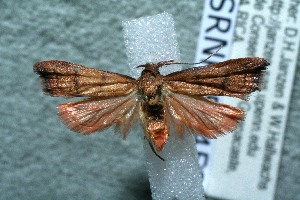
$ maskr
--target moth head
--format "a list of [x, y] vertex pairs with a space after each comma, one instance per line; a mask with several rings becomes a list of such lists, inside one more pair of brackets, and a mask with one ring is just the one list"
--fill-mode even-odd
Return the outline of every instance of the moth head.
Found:
[[164, 61], [156, 63], [148, 63], [141, 65], [140, 65], [135, 68], [144, 68], [144, 70], [151, 71], [153, 72], [158, 71], [159, 68], [163, 66], [174, 64], [178, 64], [173, 62], [175, 61], [173, 60], [167, 60], [169, 61]]

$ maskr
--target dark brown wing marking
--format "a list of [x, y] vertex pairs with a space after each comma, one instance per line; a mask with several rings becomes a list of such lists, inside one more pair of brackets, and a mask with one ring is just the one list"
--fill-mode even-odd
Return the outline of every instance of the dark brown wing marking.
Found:
[[260, 89], [263, 82], [264, 71], [269, 64], [264, 58], [251, 57], [253, 58], [243, 58], [228, 60], [220, 63], [214, 64], [204, 67], [196, 67], [172, 73], [164, 77], [164, 81], [167, 89], [175, 93], [179, 93], [194, 96], [204, 96], [208, 95], [237, 97], [245, 100], [250, 93]]
[[95, 69], [90, 68], [80, 65], [68, 62], [62, 61], [53, 60], [51, 61], [47, 61], [39, 62], [34, 65], [34, 72], [40, 75], [42, 80], [41, 82], [44, 92], [49, 95], [54, 96], [64, 96], [69, 98], [74, 97], [107, 97], [122, 96], [126, 95], [130, 93], [134, 90], [135, 86], [135, 79], [131, 78], [131, 77], [119, 74]]

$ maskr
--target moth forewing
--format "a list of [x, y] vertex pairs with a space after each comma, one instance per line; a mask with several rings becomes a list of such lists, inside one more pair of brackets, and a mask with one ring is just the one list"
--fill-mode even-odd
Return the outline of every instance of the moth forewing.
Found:
[[228, 96], [240, 98], [246, 100], [249, 94], [261, 88], [263, 80], [264, 71], [269, 64], [264, 58], [251, 57], [253, 58], [245, 58], [233, 59], [203, 67], [196, 67], [172, 73], [164, 77], [164, 80], [169, 90], [175, 93], [179, 93], [187, 95], [200, 96]]
[[68, 62], [55, 60], [49, 61], [44, 61], [36, 63], [33, 68], [36, 73], [40, 75], [42, 87], [45, 94], [53, 96], [64, 96], [69, 98], [76, 97], [108, 97], [123, 96], [128, 94], [132, 92], [135, 87], [135, 79], [131, 78], [131, 77], [115, 73], [99, 70]]

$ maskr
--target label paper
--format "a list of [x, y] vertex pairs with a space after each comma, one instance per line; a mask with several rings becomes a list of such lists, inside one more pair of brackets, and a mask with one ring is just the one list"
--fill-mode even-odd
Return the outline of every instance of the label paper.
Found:
[[[205, 190], [208, 196], [226, 199], [260, 199], [269, 200], [274, 199], [275, 192], [285, 129], [287, 117], [297, 60], [300, 37], [300, 1], [296, 0], [290, 0], [284, 1], [280, 0], [246, 1], [240, 0], [234, 32], [234, 39], [231, 51], [232, 53], [231, 58], [248, 57], [256, 56], [265, 58], [271, 63], [266, 72], [264, 88], [260, 92], [256, 92], [250, 96], [250, 101], [244, 101], [234, 98], [222, 97], [221, 102], [242, 108], [247, 112], [246, 120], [241, 122], [235, 131], [213, 141], [213, 145], [211, 145], [209, 150], [201, 148], [199, 141], [197, 143], [197, 148], [199, 152], [199, 163], [203, 165], [203, 158], [202, 153], [207, 151], [209, 159], [206, 163], [208, 167], [204, 172], [204, 184]], [[207, 0], [204, 12], [208, 9], [206, 8], [213, 3], [223, 5], [233, 3], [238, 4], [238, 1], [215, 0]], [[202, 29], [205, 29], [206, 24], [210, 18], [202, 18]], [[196, 51], [199, 56], [203, 51]], [[214, 14], [213, 12], [206, 14], [208, 16]], [[207, 142], [212, 144], [212, 139]], [[224, 60], [229, 59], [224, 56]]]

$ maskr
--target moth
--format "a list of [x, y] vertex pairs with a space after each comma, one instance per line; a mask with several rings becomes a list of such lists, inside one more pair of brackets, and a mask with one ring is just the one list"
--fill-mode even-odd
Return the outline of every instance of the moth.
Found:
[[71, 130], [84, 134], [90, 134], [107, 128], [114, 125], [116, 131], [122, 133], [124, 139], [132, 126], [140, 120], [144, 131], [145, 136], [155, 154], [162, 159], [156, 152], [162, 151], [168, 139], [171, 124], [174, 128], [174, 133], [183, 136], [186, 129], [195, 134], [201, 135], [207, 138], [214, 138], [234, 130], [237, 126], [239, 121], [244, 119], [245, 113], [239, 108], [216, 102], [204, 96], [228, 96], [247, 100], [250, 93], [261, 89], [265, 70], [269, 64], [265, 59], [256, 57], [249, 57], [230, 60], [202, 67], [194, 67], [172, 73], [165, 76], [161, 75], [159, 71], [161, 67], [173, 64], [183, 64], [172, 60], [155, 63], [148, 63], [136, 67], [143, 68], [141, 76], [137, 79], [121, 74], [89, 68], [84, 66], [64, 61], [53, 60], [37, 62], [32, 69], [41, 77], [41, 84], [45, 94], [56, 97], [61, 96], [68, 98], [79, 97], [87, 97], [82, 100], [58, 105], [58, 114], [65, 125]]

